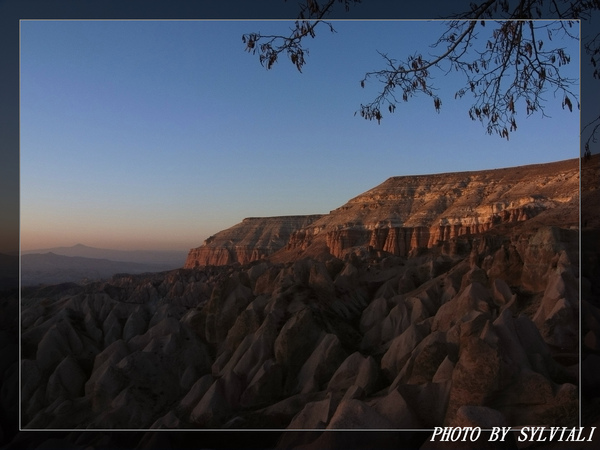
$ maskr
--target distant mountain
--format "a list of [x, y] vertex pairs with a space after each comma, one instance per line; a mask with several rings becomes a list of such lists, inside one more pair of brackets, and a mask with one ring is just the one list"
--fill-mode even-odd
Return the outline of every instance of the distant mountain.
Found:
[[143, 263], [168, 265], [170, 269], [178, 268], [183, 266], [187, 255], [187, 251], [165, 251], [143, 250], [128, 251], [98, 248], [87, 246], [82, 244], [78, 244], [70, 247], [60, 247], [23, 251], [21, 255], [53, 253], [59, 255], [73, 257], [79, 257], [99, 259], [107, 259], [113, 261]]
[[137, 274], [149, 272], [160, 272], [170, 270], [174, 268], [172, 264], [164, 263], [145, 263], [116, 261], [105, 259], [58, 255], [52, 252], [41, 254], [26, 254], [21, 256], [21, 285], [26, 286], [45, 284], [54, 284], [68, 282], [82, 282], [107, 278], [118, 273], [124, 273]]

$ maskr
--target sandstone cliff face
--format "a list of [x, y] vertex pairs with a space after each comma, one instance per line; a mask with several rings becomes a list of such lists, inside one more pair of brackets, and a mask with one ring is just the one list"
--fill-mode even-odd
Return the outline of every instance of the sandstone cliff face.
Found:
[[578, 222], [577, 207], [579, 199], [579, 163], [577, 159], [553, 163], [484, 171], [390, 178], [380, 185], [352, 199], [344, 205], [292, 235], [287, 246], [288, 250], [300, 249], [305, 250], [315, 241], [324, 239], [331, 254], [338, 259], [360, 247], [388, 252], [394, 255], [405, 256], [420, 248], [431, 248], [464, 236], [479, 234], [503, 224], [512, 224], [528, 220], [546, 211], [563, 208], [567, 211], [555, 225], [576, 226]]
[[305, 216], [286, 216], [255, 218], [246, 218], [241, 223], [208, 238], [202, 246], [190, 250], [184, 268], [212, 265], [225, 265], [237, 262], [243, 264], [262, 259], [266, 257], [285, 246], [293, 232], [307, 226], [322, 217], [321, 215], [309, 215]]
[[282, 262], [309, 256], [315, 257], [324, 252], [337, 258], [342, 258], [353, 252], [367, 249], [386, 252], [398, 256], [407, 256], [423, 249], [440, 246], [450, 252], [457, 250], [457, 240], [487, 232], [495, 228], [527, 221], [541, 214], [548, 216], [540, 222], [547, 225], [550, 217], [553, 225], [565, 227], [578, 225], [579, 181], [579, 161], [575, 159], [560, 162], [483, 171], [413, 176], [392, 177], [380, 185], [352, 199], [347, 203], [325, 215], [250, 218], [207, 239], [203, 246], [191, 250], [184, 268], [211, 265], [224, 265], [237, 262], [244, 264], [270, 256], [277, 252], [274, 260]]

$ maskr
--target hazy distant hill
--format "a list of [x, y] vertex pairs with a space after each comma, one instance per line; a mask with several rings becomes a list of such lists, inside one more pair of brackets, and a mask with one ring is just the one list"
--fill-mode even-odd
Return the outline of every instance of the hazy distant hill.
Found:
[[21, 285], [28, 286], [42, 284], [53, 284], [67, 282], [80, 282], [108, 278], [117, 273], [123, 273], [138, 274], [148, 272], [158, 272], [165, 271], [178, 267], [168, 263], [147, 263], [116, 261], [105, 259], [80, 257], [59, 255], [52, 252], [41, 254], [26, 254], [21, 256]]
[[167, 270], [182, 267], [186, 261], [187, 251], [148, 251], [142, 250], [128, 251], [98, 248], [78, 244], [71, 247], [61, 247], [23, 251], [21, 255], [53, 253], [62, 256], [102, 259], [107, 259], [112, 261], [144, 263], [167, 265], [169, 266]]

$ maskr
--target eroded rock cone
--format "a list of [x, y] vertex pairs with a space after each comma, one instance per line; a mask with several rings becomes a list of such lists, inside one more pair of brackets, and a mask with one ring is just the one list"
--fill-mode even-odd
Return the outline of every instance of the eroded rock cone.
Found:
[[[568, 227], [579, 222], [572, 208], [578, 201], [578, 164], [569, 162], [472, 173], [393, 178], [326, 215], [272, 220], [249, 220], [208, 240], [204, 247], [192, 251], [185, 268], [159, 274], [123, 275], [87, 285], [25, 290], [22, 315], [22, 416], [24, 428], [269, 428], [320, 429], [546, 425], [565, 426], [578, 418], [578, 355], [579, 278], [592, 299], [594, 292], [589, 280], [598, 268], [578, 268], [578, 232]], [[597, 351], [598, 304], [583, 302], [586, 350]], [[591, 355], [582, 369], [586, 384], [595, 385], [588, 369], [598, 362]], [[531, 195], [531, 187], [543, 178], [545, 184]], [[316, 435], [315, 445], [334, 436]], [[232, 242], [219, 244], [225, 235]]]

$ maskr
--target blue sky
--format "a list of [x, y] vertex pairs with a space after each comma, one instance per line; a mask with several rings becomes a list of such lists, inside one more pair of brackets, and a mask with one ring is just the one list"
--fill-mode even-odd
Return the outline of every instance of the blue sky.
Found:
[[[452, 76], [435, 77], [443, 103], [438, 115], [430, 98], [414, 97], [378, 124], [353, 115], [364, 104], [377, 94], [375, 85], [359, 88], [364, 72], [384, 67], [377, 50], [399, 58], [418, 51], [427, 52], [443, 28], [443, 22], [371, 21], [335, 21], [336, 34], [323, 27], [308, 45], [310, 52], [302, 74], [284, 58], [269, 72], [260, 65], [257, 57], [244, 52], [241, 34], [254, 31], [286, 33], [292, 22], [228, 21], [123, 21], [21, 21], [21, 245], [23, 250], [81, 243], [99, 247], [130, 249], [187, 249], [200, 245], [205, 238], [250, 216], [326, 213], [391, 176], [488, 169], [574, 158], [579, 152], [579, 114], [562, 111], [559, 100], [549, 102], [546, 113], [553, 118], [527, 117], [519, 111], [519, 129], [508, 141], [485, 134], [481, 124], [467, 118], [468, 100], [455, 101], [453, 97], [461, 82]], [[572, 56], [571, 75], [579, 76], [578, 42], [563, 42]]]

